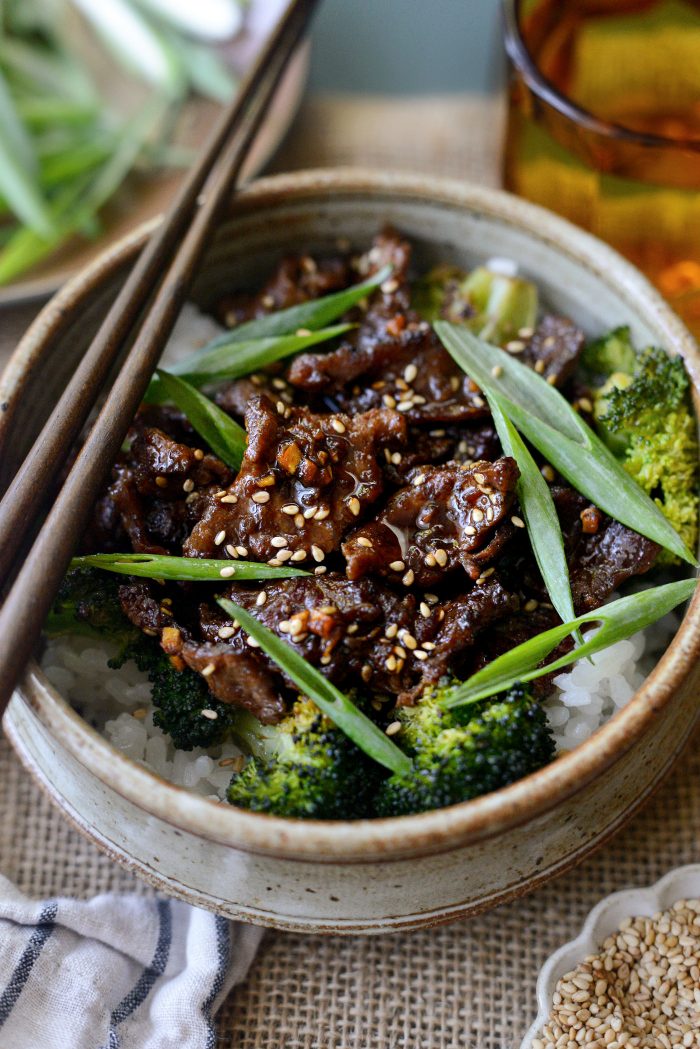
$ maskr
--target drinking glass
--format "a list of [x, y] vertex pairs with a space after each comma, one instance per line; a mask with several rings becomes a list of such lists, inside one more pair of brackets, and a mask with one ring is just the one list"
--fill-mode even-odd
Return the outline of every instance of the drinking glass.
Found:
[[700, 0], [504, 0], [505, 44], [509, 62], [509, 109], [504, 165], [506, 188], [556, 211], [612, 244], [647, 274], [692, 329], [700, 336]]

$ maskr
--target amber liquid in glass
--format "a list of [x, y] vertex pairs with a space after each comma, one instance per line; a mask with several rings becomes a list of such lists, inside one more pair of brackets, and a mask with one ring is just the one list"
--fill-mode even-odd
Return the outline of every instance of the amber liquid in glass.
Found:
[[[683, 0], [521, 0], [520, 31], [539, 72], [563, 95], [612, 127], [608, 135], [563, 114], [530, 90], [517, 69], [511, 68], [509, 119], [505, 158], [505, 183], [510, 190], [560, 213], [604, 239], [627, 256], [650, 277], [695, 332], [700, 335], [700, 1]], [[663, 146], [629, 140], [621, 129], [662, 136], [670, 141]]]

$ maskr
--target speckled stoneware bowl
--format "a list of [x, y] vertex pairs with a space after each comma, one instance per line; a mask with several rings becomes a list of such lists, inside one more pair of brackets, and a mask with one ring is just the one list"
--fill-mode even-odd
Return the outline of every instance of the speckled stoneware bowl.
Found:
[[[667, 653], [629, 704], [590, 740], [537, 773], [501, 791], [449, 809], [398, 819], [355, 822], [298, 822], [239, 811], [168, 784], [118, 753], [80, 718], [33, 664], [7, 711], [4, 727], [24, 763], [68, 818], [105, 851], [165, 891], [228, 915], [286, 929], [325, 932], [393, 931], [449, 920], [512, 898], [571, 866], [616, 832], [650, 794], [675, 761], [698, 716], [697, 661], [700, 650], [700, 598], [696, 597]], [[260, 181], [239, 195], [204, 264], [193, 298], [204, 306], [224, 290], [256, 281], [284, 251], [330, 247], [341, 235], [364, 247], [382, 222], [392, 222], [416, 243], [419, 265], [445, 260], [468, 265], [489, 256], [511, 256], [536, 281], [548, 301], [591, 333], [629, 323], [638, 342], [652, 341], [684, 355], [696, 386], [700, 381], [700, 356], [688, 332], [639, 273], [608, 248], [549, 213], [507, 195], [460, 183], [399, 175], [337, 170], [294, 174]], [[147, 231], [141, 228], [65, 287], [46, 307], [17, 350], [0, 388], [0, 484], [6, 482], [89, 340]]]

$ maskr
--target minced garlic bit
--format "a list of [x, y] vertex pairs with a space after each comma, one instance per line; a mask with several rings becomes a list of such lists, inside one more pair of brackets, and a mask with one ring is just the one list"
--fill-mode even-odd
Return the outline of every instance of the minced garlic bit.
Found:
[[700, 1045], [700, 899], [680, 900], [673, 907], [652, 917], [633, 917], [623, 922], [619, 929], [604, 941], [598, 954], [589, 956], [559, 980], [554, 994], [552, 1011], [539, 1037], [533, 1040], [532, 1049], [567, 1049], [580, 1046], [604, 1049], [626, 1049], [654, 1047], [691, 1049]]

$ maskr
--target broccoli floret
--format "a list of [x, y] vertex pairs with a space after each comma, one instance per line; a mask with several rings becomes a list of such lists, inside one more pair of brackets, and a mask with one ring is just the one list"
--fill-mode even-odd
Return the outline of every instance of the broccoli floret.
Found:
[[[115, 669], [132, 659], [141, 671], [147, 674], [152, 687], [151, 699], [156, 709], [153, 722], [170, 735], [176, 748], [187, 751], [200, 747], [205, 748], [217, 745], [227, 738], [235, 716], [235, 707], [217, 700], [209, 690], [201, 676], [186, 666], [178, 666], [161, 648], [157, 640], [140, 634], [117, 657], [108, 662]], [[203, 716], [202, 710], [212, 711], [217, 717]]]
[[45, 624], [44, 631], [48, 636], [59, 636], [65, 634], [91, 636], [100, 635], [113, 641], [121, 646], [126, 646], [139, 636], [139, 632], [123, 614], [118, 597], [118, 580], [113, 577], [105, 578], [105, 574], [94, 568], [80, 568], [69, 571], [62, 583], [52, 609]]
[[412, 756], [413, 766], [409, 774], [392, 776], [379, 785], [375, 802], [376, 814], [382, 816], [405, 815], [452, 805], [501, 788], [540, 768], [553, 759], [555, 747], [545, 713], [529, 691], [517, 686], [503, 697], [460, 709], [445, 710], [440, 704], [450, 690], [449, 685], [423, 697], [416, 706], [403, 708], [398, 715], [402, 727], [393, 739]]
[[288, 716], [275, 726], [264, 726], [250, 715], [241, 715], [234, 728], [234, 736], [253, 756], [240, 773], [233, 776], [228, 792], [228, 801], [241, 808], [299, 819], [353, 819], [370, 815], [372, 797], [382, 770], [367, 758], [352, 741], [326, 718], [310, 700], [299, 697]]
[[[157, 639], [145, 635], [129, 621], [122, 611], [118, 596], [119, 580], [95, 569], [81, 568], [69, 572], [63, 582], [54, 607], [46, 623], [45, 631], [48, 635], [75, 634], [100, 637], [119, 645], [119, 653], [108, 662], [115, 670], [132, 659], [141, 671], [147, 673], [152, 686], [152, 700], [157, 709], [153, 721], [171, 736], [176, 747], [185, 750], [216, 745], [225, 739], [235, 714], [232, 706], [215, 700], [200, 675], [186, 667], [179, 669], [160, 647]], [[203, 709], [216, 712], [216, 718], [202, 716]]]
[[596, 385], [600, 385], [614, 374], [618, 374], [632, 376], [636, 367], [637, 357], [633, 346], [629, 327], [621, 326], [602, 337], [586, 345], [581, 356], [581, 366], [593, 379]]
[[538, 306], [537, 286], [523, 278], [500, 273], [483, 266], [478, 267], [468, 274], [458, 268], [444, 265], [434, 268], [415, 285], [412, 304], [422, 317], [431, 322], [440, 318], [465, 325], [482, 338], [500, 345], [511, 339], [523, 328], [531, 328], [535, 325]]
[[[626, 361], [616, 360], [616, 366], [625, 363], [626, 371], [617, 368], [594, 393], [594, 413], [601, 436], [622, 462], [625, 468], [654, 500], [689, 548], [695, 550], [698, 537], [698, 454], [697, 425], [693, 409], [689, 380], [681, 358], [668, 356], [662, 349], [650, 347], [636, 355], [632, 369]], [[668, 563], [676, 561], [674, 556], [664, 551], [658, 560]]]

